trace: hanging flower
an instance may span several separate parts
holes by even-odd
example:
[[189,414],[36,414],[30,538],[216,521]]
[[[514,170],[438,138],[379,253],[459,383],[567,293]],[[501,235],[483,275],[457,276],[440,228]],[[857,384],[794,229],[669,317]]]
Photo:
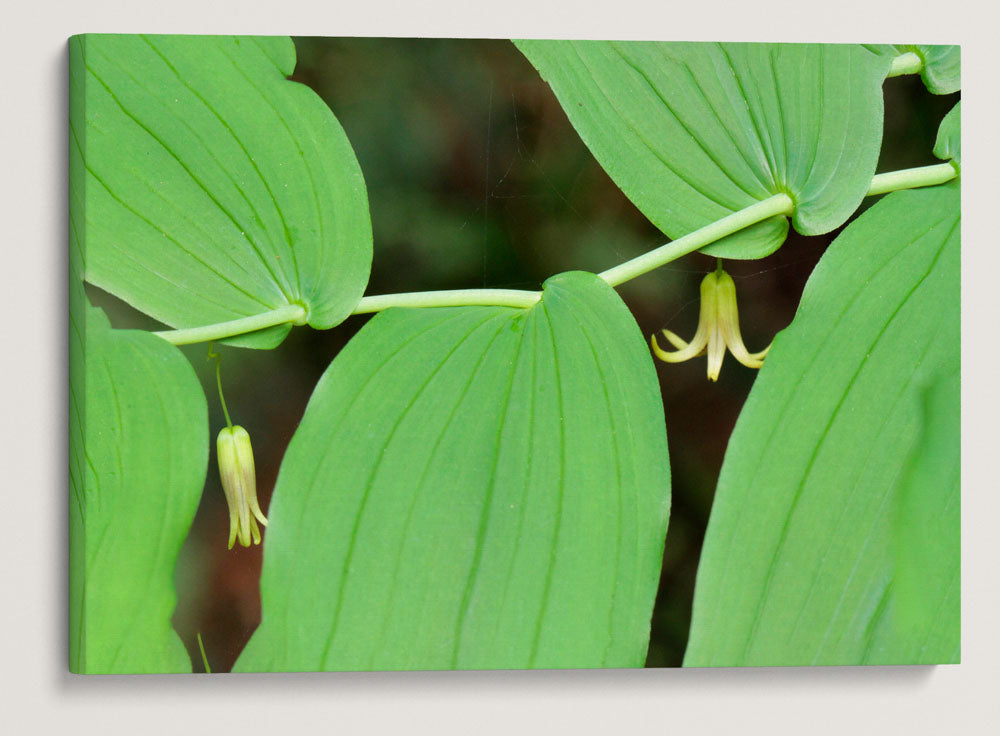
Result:
[[721,262],[716,270],[705,277],[700,285],[701,302],[698,326],[695,334],[689,344],[669,330],[662,330],[665,337],[678,350],[674,351],[663,351],[657,343],[655,335],[651,336],[651,344],[654,354],[663,361],[671,363],[682,362],[700,355],[707,351],[708,357],[707,375],[710,380],[717,381],[727,346],[739,363],[751,368],[760,368],[771,345],[757,353],[750,353],[744,344],[739,327],[735,286],[732,278],[721,267]]
[[257,504],[255,470],[250,438],[246,430],[239,425],[223,427],[218,436],[217,443],[218,461],[223,488],[230,512],[230,530],[228,549],[232,548],[237,537],[243,547],[260,543],[261,537],[257,521],[266,526],[268,521]]

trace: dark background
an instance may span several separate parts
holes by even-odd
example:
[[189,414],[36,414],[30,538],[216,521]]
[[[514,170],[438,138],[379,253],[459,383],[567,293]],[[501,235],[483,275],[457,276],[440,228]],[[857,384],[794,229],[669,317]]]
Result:
[[[299,61],[293,78],[312,87],[330,106],[351,140],[367,184],[375,246],[368,294],[477,287],[537,289],[549,275],[568,270],[600,271],[667,242],[607,177],[570,125],[548,86],[510,42],[501,40],[295,38]],[[666,417],[672,476],[672,505],[659,592],[654,610],[647,666],[679,666],[686,643],[699,552],[726,443],[756,374],[728,356],[717,384],[707,381],[705,358],[669,366],[656,360]],[[204,671],[195,636],[201,632],[212,671],[228,671],[260,620],[259,579],[262,547],[227,549],[229,518],[212,451],[203,498],[177,567],[178,606],[173,622],[191,653],[196,671]],[[258,351],[221,347],[223,384],[233,421],[246,427],[253,440],[261,505],[266,510],[283,453],[303,413],[313,387],[329,362],[370,317],[357,315],[330,331],[296,328],[277,350]],[[759,261],[726,261],[726,268],[736,281],[743,335],[750,351],[762,349],[792,318],[807,277],[835,233],[806,238],[793,233],[775,254]],[[918,76],[892,78],[885,82],[885,130],[879,172],[938,162],[931,153],[939,121],[959,97],[927,94]],[[714,259],[694,253],[618,288],[645,335],[667,327],[688,339],[697,327],[699,282],[714,266]],[[205,344],[183,347],[207,390],[212,438],[224,424]],[[163,328],[112,297],[89,286],[92,302],[106,309],[115,327]]]

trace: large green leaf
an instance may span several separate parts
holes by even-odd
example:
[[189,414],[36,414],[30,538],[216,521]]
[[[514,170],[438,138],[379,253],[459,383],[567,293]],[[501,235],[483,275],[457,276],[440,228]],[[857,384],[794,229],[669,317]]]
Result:
[[134,673],[191,671],[190,658],[170,623],[175,603],[173,577],[178,553],[193,520],[204,483],[208,448],[206,400],[191,365],[175,347],[146,332],[112,330],[101,311],[88,306],[71,312],[70,455],[70,670],[79,673]]
[[494,307],[387,311],[375,317],[335,359],[319,383],[283,462],[270,510],[262,576],[262,623],[236,664],[239,671],[568,667],[638,667],[644,663],[669,507],[669,472],[662,404],[648,348],[628,310],[610,287],[593,275],[575,271],[548,279],[540,304],[528,310]]
[[[84,119],[71,121],[73,155],[82,157],[87,170],[84,214],[87,231],[86,278],[170,326],[188,327],[247,317],[290,304],[302,304],[308,311],[308,324],[327,329],[347,317],[360,298],[367,283],[371,259],[371,231],[365,187],[354,153],[341,127],[319,97],[303,85],[285,80],[295,66],[294,46],[288,37],[235,37],[88,35],[71,39],[71,88],[85,102]],[[234,341],[245,346],[270,347],[282,341],[288,325]]]
[[[955,184],[890,194],[855,221],[832,244],[811,277],[792,325],[778,336],[739,419],[726,454],[699,567],[690,637],[685,666],[902,663],[951,660],[953,649],[920,650],[926,634],[957,644],[957,628],[941,633],[934,620],[924,620],[902,638],[900,621],[910,617],[893,595],[898,569],[893,531],[900,476],[921,426],[924,387],[957,369],[960,343],[959,186]],[[956,529],[944,525],[922,540],[927,554],[953,555]],[[928,594],[940,602],[954,579],[936,574],[924,580]],[[959,425],[950,418],[941,442],[953,442]],[[954,491],[940,486],[942,504]]]
[[[827,232],[842,224],[858,208],[875,171],[882,136],[882,84],[891,59],[856,45],[662,43],[656,42],[532,41],[515,42],[551,86],[577,132],[618,186],[654,224],[673,239],[780,192],[790,194],[797,204],[792,224],[805,235]],[[786,238],[788,223],[778,216],[708,247],[705,252],[732,258],[758,258],[774,251]]]

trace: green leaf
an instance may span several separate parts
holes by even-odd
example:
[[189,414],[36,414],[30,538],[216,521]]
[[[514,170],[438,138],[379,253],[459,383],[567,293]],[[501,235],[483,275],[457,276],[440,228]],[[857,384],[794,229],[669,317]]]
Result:
[[[71,121],[72,152],[85,162],[86,279],[172,327],[190,327],[248,317],[290,304],[302,304],[308,311],[308,324],[326,329],[342,321],[360,300],[369,276],[372,242],[366,192],[360,168],[344,132],[320,98],[304,85],[286,80],[296,64],[293,43],[286,37],[87,35],[71,39],[71,89],[84,103],[85,122]],[[248,347],[274,347],[291,329],[286,325],[232,341]]]
[[960,487],[961,473],[960,410],[960,371],[957,364],[952,372],[934,382],[923,395],[921,434],[903,469],[894,524],[897,573],[894,585],[898,646],[908,661],[923,663],[960,662],[960,556]]
[[79,673],[191,672],[191,660],[170,623],[176,601],[173,578],[178,554],[195,514],[205,480],[208,446],[207,403],[191,365],[176,348],[147,332],[112,330],[102,312],[89,306],[71,313],[70,454],[70,670]]
[[[549,83],[576,130],[617,185],[657,227],[674,239],[773,195],[786,192],[797,202],[793,225],[804,234],[825,233],[842,224],[858,207],[874,174],[882,138],[882,83],[891,60],[856,45],[689,43],[576,41],[515,41],[517,45]],[[728,258],[760,258],[776,250],[787,236],[787,219],[778,216],[705,248],[704,252]]]
[[[742,412],[727,449],[699,566],[686,666],[912,663],[929,660],[920,651],[923,634],[900,638],[899,607],[892,602],[897,570],[893,532],[898,480],[921,424],[923,388],[958,365],[960,341],[959,189],[957,184],[892,193],[868,210],[833,242],[810,278],[794,322],[778,336]],[[924,539],[928,554],[951,554],[957,541],[951,528]],[[943,442],[952,442],[958,424],[948,423]],[[934,662],[948,659],[936,649]]]
[[961,165],[961,114],[960,110],[961,102],[958,102],[955,106],[943,119],[940,125],[933,151],[934,155],[941,159],[952,160],[957,164]]
[[921,57],[924,63],[921,76],[928,90],[935,94],[941,95],[954,93],[961,89],[960,47],[956,45],[916,45],[911,49]]
[[241,671],[623,667],[643,666],[669,508],[669,471],[662,403],[647,345],[631,315],[614,291],[594,275],[575,271],[548,279],[540,304],[529,310],[495,307],[387,311],[375,317],[337,357],[320,380],[283,462],[269,512],[262,577],[262,621],[236,665]]
[[942,95],[953,93],[961,89],[960,47],[956,45],[899,45],[891,47],[897,53],[904,53],[911,52],[920,57],[922,64],[920,75],[928,90],[934,94]]

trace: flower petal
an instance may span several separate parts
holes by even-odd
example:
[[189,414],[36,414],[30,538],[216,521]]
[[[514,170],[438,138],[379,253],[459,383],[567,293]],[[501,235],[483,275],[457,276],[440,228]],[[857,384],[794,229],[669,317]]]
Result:
[[655,335],[651,335],[651,344],[654,354],[660,359],[666,362],[671,363],[682,362],[700,355],[703,351],[705,346],[704,340],[699,339],[700,331],[690,343],[685,343],[679,337],[666,330],[662,330],[669,341],[681,349],[674,351],[665,351],[659,347]]
[[250,528],[250,532],[252,539],[253,543],[259,545],[261,541],[261,536],[259,528],[253,516],[251,516],[249,520]]
[[751,354],[744,344],[739,325],[738,309],[734,282],[730,276],[723,271],[719,275],[718,305],[719,311],[719,327],[726,344],[733,355],[740,363],[748,367],[757,369],[762,366],[763,359],[770,347],[758,353]]
[[680,350],[686,349],[689,345],[689,343],[678,336],[677,334],[663,328],[661,331],[671,344],[676,348]]
[[710,334],[708,340],[707,352],[708,356],[707,375],[710,381],[717,381],[724,360],[726,349],[726,343],[725,336],[716,324]]

